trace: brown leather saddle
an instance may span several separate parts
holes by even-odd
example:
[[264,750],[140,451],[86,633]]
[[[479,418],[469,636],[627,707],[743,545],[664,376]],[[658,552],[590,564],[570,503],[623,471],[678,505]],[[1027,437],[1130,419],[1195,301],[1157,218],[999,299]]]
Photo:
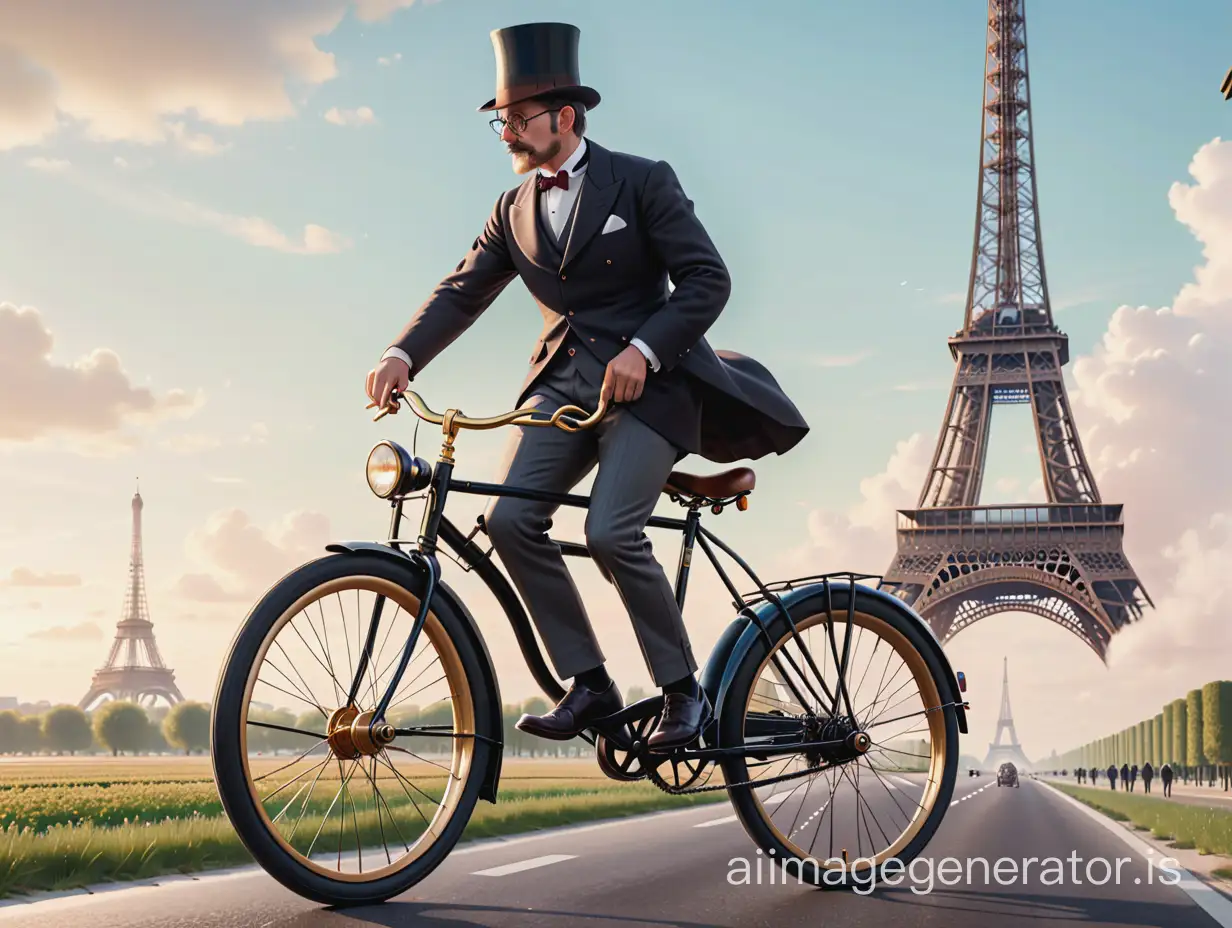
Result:
[[662,492],[669,494],[678,494],[705,501],[728,499],[742,494],[746,496],[752,492],[755,486],[755,472],[749,467],[741,467],[707,475],[699,475],[676,471],[670,472]]

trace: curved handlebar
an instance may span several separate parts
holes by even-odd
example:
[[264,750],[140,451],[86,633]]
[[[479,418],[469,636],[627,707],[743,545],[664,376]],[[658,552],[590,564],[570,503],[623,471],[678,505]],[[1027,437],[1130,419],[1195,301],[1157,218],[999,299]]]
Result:
[[[507,425],[554,426],[570,432],[591,428],[601,420],[608,410],[610,401],[602,397],[595,411],[591,413],[580,407],[570,404],[562,406],[549,415],[540,412],[535,406],[525,406],[496,416],[481,418],[467,417],[458,410],[452,409],[442,414],[432,411],[416,392],[408,390],[401,393],[396,392],[391,395],[391,404],[376,415],[375,422],[397,408],[397,403],[404,400],[419,418],[432,424],[441,425],[446,432],[455,432],[460,429],[485,430]],[[366,408],[371,409],[377,406],[373,401]]]

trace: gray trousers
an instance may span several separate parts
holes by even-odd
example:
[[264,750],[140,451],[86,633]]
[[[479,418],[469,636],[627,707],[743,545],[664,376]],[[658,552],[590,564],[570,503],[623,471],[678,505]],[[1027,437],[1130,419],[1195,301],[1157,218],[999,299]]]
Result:
[[[680,453],[674,445],[616,403],[595,428],[570,433],[554,427],[516,427],[505,454],[503,484],[555,492],[568,492],[598,464],[585,523],[585,544],[602,575],[615,585],[631,620],[648,668],[656,685],[670,683],[696,671],[696,664],[674,592],[643,531],[667,478]],[[601,665],[605,660],[578,590],[558,546],[547,537],[557,504],[498,496],[484,513],[489,537],[537,627],[558,676],[566,679]],[[599,389],[584,378],[570,359],[548,370],[529,401],[549,412],[569,402],[591,411],[598,405]]]

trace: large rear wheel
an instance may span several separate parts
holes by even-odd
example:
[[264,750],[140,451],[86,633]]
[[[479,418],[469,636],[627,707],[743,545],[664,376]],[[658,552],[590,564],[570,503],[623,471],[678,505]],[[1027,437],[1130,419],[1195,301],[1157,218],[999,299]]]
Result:
[[[218,683],[212,717],[212,755],[216,782],[224,808],[246,847],[265,870],[294,892],[323,904],[346,905],[383,901],[412,887],[438,866],[458,840],[476,804],[491,745],[478,737],[477,713],[491,711],[482,698],[483,661],[457,617],[438,600],[430,610],[409,663],[386,712],[386,725],[371,726],[372,714],[395,671],[419,607],[422,582],[413,570],[379,554],[357,553],[329,555],[298,568],[272,587],[252,610],[235,639]],[[369,659],[353,702],[348,699],[372,621],[377,622]]]
[[[870,877],[899,876],[930,840],[948,808],[955,783],[959,753],[956,711],[945,699],[944,670],[920,628],[897,609],[857,587],[854,605],[844,587],[803,600],[792,608],[798,636],[781,620],[772,624],[774,643],[758,642],[743,656],[725,700],[720,721],[721,745],[773,748],[768,754],[728,758],[722,763],[728,783],[753,783],[730,788],[731,800],[745,829],[769,860],[786,867],[788,877],[829,887],[865,885]],[[823,745],[794,751],[792,743]]]

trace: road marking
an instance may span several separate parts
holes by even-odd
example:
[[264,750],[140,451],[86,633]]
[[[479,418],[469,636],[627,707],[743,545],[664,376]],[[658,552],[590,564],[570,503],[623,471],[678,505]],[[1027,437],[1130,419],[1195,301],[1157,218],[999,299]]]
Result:
[[[1232,928],[1232,901],[1196,877],[1173,858],[1166,858],[1174,860],[1174,865],[1170,869],[1180,874],[1180,882],[1176,885],[1223,928]],[[1122,826],[1053,786],[1045,783],[1053,794],[1075,807],[1079,811],[1119,838],[1127,845],[1147,857],[1147,852],[1153,850],[1149,845],[1135,837]]]
[[576,855],[547,855],[473,872],[472,875],[493,876],[503,876],[546,866],[568,860],[575,859]]
[[889,778],[895,780],[904,786],[915,787],[918,785],[903,777],[891,774],[890,773]]
[[708,821],[694,825],[693,827],[698,828],[709,827],[731,823],[737,820],[737,815],[730,815],[730,816]]
[[971,791],[972,792],[953,800],[950,804],[952,806],[956,805],[960,802],[970,798],[972,798],[988,788],[987,785]]
[[[692,827],[699,828],[716,826],[736,822],[739,818],[735,815],[730,815],[717,819],[711,820],[696,824]],[[789,791],[772,795],[761,800],[763,807],[773,806],[780,803],[787,799],[794,791]]]

